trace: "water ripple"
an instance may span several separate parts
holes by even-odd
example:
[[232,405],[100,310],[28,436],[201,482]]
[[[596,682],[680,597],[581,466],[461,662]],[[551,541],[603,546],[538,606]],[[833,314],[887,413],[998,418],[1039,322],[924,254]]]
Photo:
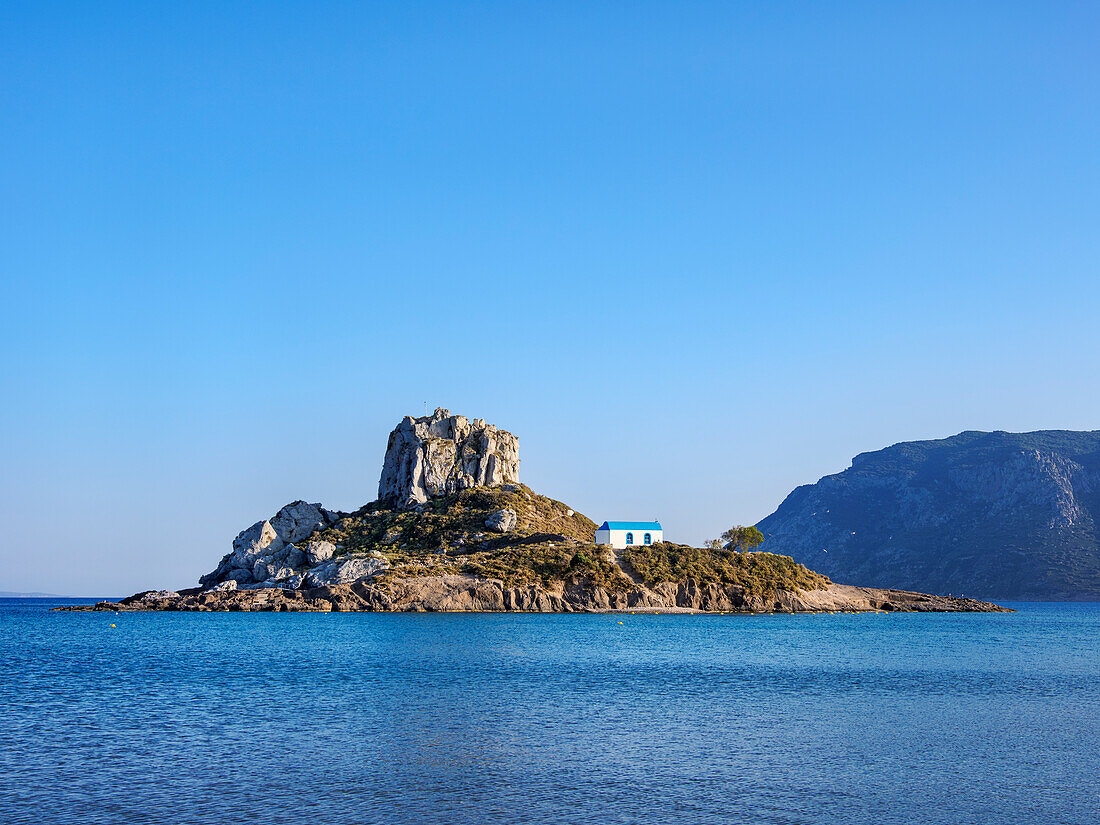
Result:
[[1033,605],[1014,615],[661,616],[162,614],[50,614],[44,602],[0,601],[0,821],[8,823],[387,823],[778,823],[1012,823],[1024,821],[1095,824],[1100,800],[1096,754],[1100,752],[1100,608],[1093,605]]

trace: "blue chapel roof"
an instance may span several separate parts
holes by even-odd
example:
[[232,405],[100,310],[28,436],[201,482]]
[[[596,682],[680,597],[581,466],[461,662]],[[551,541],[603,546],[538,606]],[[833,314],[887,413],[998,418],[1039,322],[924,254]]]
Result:
[[596,529],[599,530],[664,530],[659,522],[638,522],[616,521],[606,521]]

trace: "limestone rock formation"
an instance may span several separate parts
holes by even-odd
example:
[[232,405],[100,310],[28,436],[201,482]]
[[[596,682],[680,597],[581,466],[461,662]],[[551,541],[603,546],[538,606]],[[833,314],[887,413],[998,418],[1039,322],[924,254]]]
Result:
[[324,508],[319,504],[308,504],[303,501],[297,501],[282,508],[271,521],[271,525],[278,537],[288,544],[297,542],[308,537],[316,530],[337,520],[338,515]]
[[[216,570],[200,578],[200,586],[208,592],[228,592],[252,590],[294,590],[342,584],[368,579],[389,568],[389,562],[378,554],[348,554],[336,557],[337,547],[329,541],[309,537],[338,522],[343,515],[325,509],[319,505],[298,501],[285,506],[272,519],[258,522],[240,533],[233,543],[233,551],[224,557]],[[302,542],[302,549],[292,542]]]
[[331,559],[315,567],[305,576],[304,585],[311,588],[352,582],[371,578],[380,572],[389,569],[390,565],[385,558],[378,556],[359,557],[340,559]]
[[[232,551],[223,558],[215,570],[200,578],[200,585],[205,588],[225,585],[231,580],[240,589],[260,587],[289,586],[296,575],[299,583],[308,556],[293,543],[307,538],[318,529],[323,529],[339,520],[340,514],[327,510],[320,505],[297,501],[283,507],[272,519],[258,522],[240,533],[233,542]],[[313,563],[323,560],[318,558]]]
[[484,523],[487,528],[500,533],[506,533],[514,529],[517,523],[517,513],[512,508],[506,508],[494,512]]
[[476,486],[495,486],[518,481],[519,462],[517,437],[480,419],[471,420],[438,407],[431,416],[415,418],[407,416],[390,434],[378,489],[378,500],[389,505],[406,509],[428,501],[429,497],[450,494]]
[[309,542],[305,545],[304,552],[307,561],[313,566],[332,558],[336,550],[335,546],[330,542],[322,540],[314,540]]
[[[498,487],[518,480],[518,438],[477,418],[472,421],[440,408],[431,416],[404,419],[390,435],[379,487],[379,499],[395,507],[406,509],[427,501],[429,496],[455,493],[474,487]],[[304,501],[296,501],[283,507],[271,519],[258,521],[235,537],[231,552],[224,556],[216,569],[200,578],[200,587],[220,591],[317,587],[368,579],[390,566],[384,558],[341,555],[335,544],[315,535],[338,523],[344,515]],[[492,528],[505,534],[515,527],[519,518],[514,510],[505,510]],[[393,527],[382,537],[382,544],[393,544],[402,533]]]
[[785,555],[836,580],[937,593],[970,593],[991,599],[1100,599],[1100,432],[1044,431],[1020,433],[970,431],[942,440],[900,443],[879,451],[857,455],[849,469],[793,491],[775,512],[757,525],[766,537],[761,550]]

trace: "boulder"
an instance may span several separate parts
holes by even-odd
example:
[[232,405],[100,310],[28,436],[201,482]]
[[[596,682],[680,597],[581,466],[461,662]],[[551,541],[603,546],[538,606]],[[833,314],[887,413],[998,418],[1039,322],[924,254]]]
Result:
[[306,587],[313,588],[357,581],[371,578],[390,567],[387,559],[374,556],[353,556],[349,557],[330,559],[308,571],[304,581]]
[[261,553],[276,543],[279,537],[270,521],[264,520],[256,523],[239,534],[233,541],[233,555],[240,558]]
[[490,529],[500,533],[506,533],[514,529],[517,523],[518,519],[516,512],[510,508],[506,508],[495,512],[485,521],[485,526]]
[[232,551],[223,557],[217,569],[199,578],[200,586],[206,588],[231,578],[238,581],[248,582],[252,581],[252,571],[258,559],[264,557],[269,557],[283,549],[284,542],[280,538],[268,520],[257,522],[237,535],[232,544]]
[[304,552],[305,559],[310,565],[314,566],[333,557],[336,549],[335,545],[327,541],[319,540],[311,540],[305,545]]
[[391,506],[407,509],[426,502],[430,497],[450,494],[476,486],[496,486],[519,480],[518,437],[478,419],[470,420],[438,407],[432,415],[416,418],[407,416],[390,434],[378,489],[378,499]]
[[310,504],[300,500],[283,507],[270,521],[270,525],[278,536],[285,544],[291,544],[307,538],[318,529],[322,529],[335,521],[334,514],[322,508],[320,504]]
[[255,581],[263,583],[272,582],[281,582],[296,574],[298,571],[278,564],[274,562],[267,562],[261,571],[261,565],[257,564],[252,576]]

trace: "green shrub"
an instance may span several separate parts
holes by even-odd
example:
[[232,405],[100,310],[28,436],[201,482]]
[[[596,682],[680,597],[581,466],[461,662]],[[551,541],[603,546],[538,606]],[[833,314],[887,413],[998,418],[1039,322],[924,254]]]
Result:
[[691,579],[698,582],[740,586],[747,594],[770,595],[779,590],[822,589],[831,583],[827,577],[809,570],[789,557],[760,552],[738,552],[721,548],[698,548],[666,542],[651,545],[627,547],[622,556],[642,578],[645,584],[651,587],[662,582],[681,582]]

